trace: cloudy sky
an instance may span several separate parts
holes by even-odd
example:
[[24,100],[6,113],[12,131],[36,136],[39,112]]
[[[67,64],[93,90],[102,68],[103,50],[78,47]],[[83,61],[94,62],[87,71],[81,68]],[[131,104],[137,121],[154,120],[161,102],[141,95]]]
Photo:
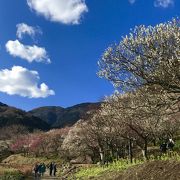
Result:
[[104,80],[97,77],[97,62],[106,48],[112,43],[120,41],[121,37],[129,33],[130,28],[140,24],[153,25],[170,20],[172,17],[176,17],[180,15],[180,0],[82,0],[1,0],[0,3],[0,102],[1,102],[27,110],[41,106],[56,105],[65,107],[84,102],[94,102],[99,100],[105,95],[109,95],[114,91],[112,85]]

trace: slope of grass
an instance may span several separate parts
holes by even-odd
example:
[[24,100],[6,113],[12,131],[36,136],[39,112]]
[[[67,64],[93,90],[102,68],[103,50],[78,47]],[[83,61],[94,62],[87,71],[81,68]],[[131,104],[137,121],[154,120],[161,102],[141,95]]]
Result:
[[16,155],[12,155],[2,161],[2,163],[10,164],[25,165],[32,165],[32,166],[36,163],[43,163],[48,164],[53,161],[54,162],[59,163],[57,164],[61,163],[61,160],[56,157],[52,158],[40,157],[28,156],[24,156],[20,154],[14,154]]
[[137,161],[133,161],[133,163],[131,163],[127,160],[121,159],[123,160],[115,161],[112,163],[108,165],[110,166],[96,166],[86,169],[88,168],[82,168],[76,173],[76,177],[77,179],[88,178],[97,177],[106,172],[108,172],[117,171],[117,172],[121,171],[130,167],[138,164],[142,164],[144,162],[139,160]]
[[104,177],[110,176],[107,174],[118,174],[122,172],[122,171],[130,168],[131,167],[135,167],[135,166],[150,162],[157,161],[171,161],[180,162],[180,155],[175,152],[170,152],[167,154],[165,154],[161,156],[156,156],[158,157],[151,156],[148,162],[147,161],[139,160],[134,160],[133,163],[131,163],[127,160],[123,160],[116,161],[111,164],[107,167],[103,166],[104,167],[99,166],[95,166],[87,169],[88,168],[81,168],[80,171],[77,172],[75,176],[78,179],[97,179],[102,177],[100,176],[108,175]]

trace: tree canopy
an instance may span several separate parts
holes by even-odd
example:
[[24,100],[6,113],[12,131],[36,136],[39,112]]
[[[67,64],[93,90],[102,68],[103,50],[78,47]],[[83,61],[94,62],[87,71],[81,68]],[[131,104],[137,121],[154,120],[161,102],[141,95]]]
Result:
[[120,43],[116,43],[108,47],[101,58],[98,63],[99,67],[98,75],[112,82],[114,86],[123,91],[131,91],[143,85],[157,85],[170,92],[176,93],[180,93],[180,27],[180,19],[174,19],[166,23],[162,23],[153,27],[152,25],[147,27],[143,25],[135,27],[129,35],[124,37]]

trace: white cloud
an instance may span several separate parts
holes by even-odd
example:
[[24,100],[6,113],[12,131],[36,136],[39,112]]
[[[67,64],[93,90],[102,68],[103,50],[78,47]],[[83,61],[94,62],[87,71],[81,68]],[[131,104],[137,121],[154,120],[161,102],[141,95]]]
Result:
[[19,39],[22,39],[25,34],[26,36],[26,34],[33,38],[34,38],[34,37],[37,33],[41,34],[43,32],[39,29],[41,28],[35,27],[33,27],[28,25],[24,23],[19,23],[21,24],[17,24],[16,28],[17,26],[17,33],[16,34]]
[[27,3],[31,9],[35,10],[38,14],[45,16],[45,18],[55,22],[58,22],[66,24],[79,24],[81,18],[83,14],[83,13],[88,12],[88,9],[85,3],[85,0],[27,0]]
[[174,4],[174,0],[155,0],[154,2],[154,6],[157,7],[168,8],[169,6],[173,6]]
[[134,4],[136,1],[137,0],[128,0],[130,4]]
[[38,62],[42,62],[49,63],[51,62],[50,59],[49,59],[46,51],[45,48],[36,46],[36,45],[31,46],[25,45],[21,43],[17,40],[14,41],[10,40],[6,43],[6,49],[12,56],[21,58],[26,60],[31,63],[31,62],[35,61]]
[[7,69],[0,70],[0,92],[2,92],[6,93],[10,95],[19,95],[24,97],[35,98],[45,98],[51,95],[55,95],[55,93],[54,91],[49,89],[47,85],[44,83],[38,85],[38,81],[40,80],[39,75],[37,71],[31,71],[27,69],[20,66],[13,66],[11,70]]

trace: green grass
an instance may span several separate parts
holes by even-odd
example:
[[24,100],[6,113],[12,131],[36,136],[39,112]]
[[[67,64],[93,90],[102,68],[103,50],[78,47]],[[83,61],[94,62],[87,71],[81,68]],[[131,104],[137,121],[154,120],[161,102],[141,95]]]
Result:
[[12,168],[8,168],[8,169],[4,167],[0,166],[0,180],[19,180],[23,179],[23,177],[22,173],[21,173],[16,169]]
[[93,167],[88,169],[83,168],[78,172],[77,172],[75,176],[76,176],[77,180],[78,179],[85,177],[89,178],[90,177],[95,177],[101,174],[106,171],[107,171],[107,168],[97,167]]
[[17,170],[13,168],[9,168],[7,169],[6,167],[0,166],[0,175],[1,175],[7,172],[13,172],[17,171]]
[[156,160],[165,160],[163,161],[171,160],[180,161],[180,154],[176,152],[168,151],[170,152],[165,153],[167,154],[163,154],[160,156],[155,156],[151,155],[149,160],[151,161]]
[[[127,160],[121,159],[122,160],[115,161],[107,166],[109,167],[103,166],[105,167],[95,165],[94,167],[88,168],[81,168],[75,175],[76,178],[79,179],[87,179],[91,177],[97,177],[102,175],[103,173],[108,172],[119,172],[123,170],[128,169],[128,168],[139,164],[142,164],[146,161],[140,160],[133,160],[133,163],[131,163]],[[166,161],[167,160],[171,160],[180,161],[180,155],[178,153],[174,152],[169,152],[166,154],[164,154],[160,156],[151,156],[149,160],[150,161],[158,160],[162,160]]]
[[16,171],[7,171],[3,174],[5,175],[0,176],[0,180],[23,180],[24,178],[24,177],[20,172]]
[[112,163],[108,165],[110,166],[96,166],[86,169],[88,168],[81,168],[81,170],[80,171],[75,174],[77,175],[75,175],[77,179],[88,178],[92,177],[96,177],[107,171],[121,171],[135,165],[143,163],[143,161],[137,160],[135,161],[134,159],[133,163],[131,163],[127,160],[121,159],[122,160],[115,161]]
[[176,140],[175,143],[175,145],[174,150],[179,151],[180,151],[180,140]]

